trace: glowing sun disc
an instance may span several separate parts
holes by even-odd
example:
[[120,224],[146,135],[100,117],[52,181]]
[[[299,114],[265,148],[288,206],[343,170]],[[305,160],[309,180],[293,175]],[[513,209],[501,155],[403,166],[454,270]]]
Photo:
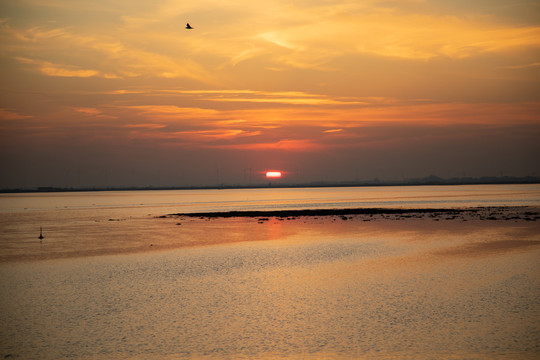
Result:
[[266,177],[269,178],[280,178],[282,175],[281,171],[267,171],[266,173]]

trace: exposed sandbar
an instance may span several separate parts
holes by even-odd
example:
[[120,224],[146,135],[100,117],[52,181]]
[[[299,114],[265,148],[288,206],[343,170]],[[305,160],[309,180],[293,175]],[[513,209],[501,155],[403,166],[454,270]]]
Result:
[[389,215],[395,218],[420,217],[425,217],[449,219],[462,218],[485,220],[530,220],[534,221],[540,218],[540,213],[538,208],[525,207],[485,207],[463,208],[444,208],[440,209],[432,208],[344,208],[318,209],[260,210],[216,212],[178,213],[162,216],[164,217],[185,217],[212,218],[230,218],[234,217],[247,218],[267,218],[271,217],[282,218],[312,217],[338,216],[343,217],[360,215],[361,216]]
[[305,209],[283,210],[241,211],[215,212],[182,213],[170,214],[172,216],[196,217],[217,218],[240,217],[289,217],[312,216],[336,216],[359,215],[373,215],[390,214],[394,215],[411,214],[459,214],[463,212],[477,212],[479,209],[409,209],[387,208],[345,208],[343,209]]

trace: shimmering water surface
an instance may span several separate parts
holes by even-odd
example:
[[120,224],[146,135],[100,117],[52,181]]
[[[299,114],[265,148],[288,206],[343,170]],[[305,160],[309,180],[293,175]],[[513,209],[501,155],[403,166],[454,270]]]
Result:
[[[297,359],[441,359],[534,359],[540,357],[540,229],[538,216],[539,186],[475,186],[471,187],[435,187],[348,189],[282,189],[175,192],[138,192],[1,195],[0,306],[0,356],[24,359],[145,359],[149,358],[256,359],[292,358]],[[242,219],[157,218],[168,213],[246,209],[356,207],[461,207],[468,206],[522,205],[530,208],[486,213],[484,218],[363,216],[344,219],[337,217]],[[38,241],[39,226],[44,228],[45,241]]]
[[371,187],[303,188],[288,188],[200,190],[126,191],[63,193],[0,194],[0,212],[17,212],[23,210],[88,209],[110,210],[119,209],[122,216],[145,215],[149,212],[166,213],[227,211],[236,210],[298,209],[309,208],[355,208],[360,207],[377,208],[382,207],[431,208],[446,207],[514,205],[531,205],[540,206],[540,185],[463,185],[461,186],[417,186]]

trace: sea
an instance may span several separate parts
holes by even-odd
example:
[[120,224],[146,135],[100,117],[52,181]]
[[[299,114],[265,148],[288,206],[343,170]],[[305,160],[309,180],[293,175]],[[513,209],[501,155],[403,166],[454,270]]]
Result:
[[[15,359],[464,359],[540,359],[540,229],[540,184],[524,185],[493,185],[176,190],[65,192],[0,194],[0,357]],[[287,218],[190,218],[170,214],[251,210],[333,209],[340,208],[456,209],[461,208],[494,209],[484,218],[406,218],[381,215],[370,218],[311,217]],[[522,216],[502,215],[503,208],[520,209]]]
[[156,214],[200,212],[221,212],[239,210],[262,210],[338,208],[432,208],[490,206],[540,206],[540,185],[536,184],[528,185],[471,185],[437,186],[323,187],[295,188],[218,189],[192,190],[154,190],[120,191],[58,192],[0,194],[0,213],[29,212],[44,210],[59,210],[94,209],[105,210],[120,209],[124,215],[144,215],[150,212]]

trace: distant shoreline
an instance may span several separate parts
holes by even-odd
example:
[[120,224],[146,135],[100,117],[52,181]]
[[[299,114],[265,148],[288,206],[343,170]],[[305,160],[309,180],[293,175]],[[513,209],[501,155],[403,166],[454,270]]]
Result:
[[219,190],[284,188],[310,188],[333,187],[381,187],[404,186],[448,186],[471,185],[521,185],[540,184],[540,177],[531,176],[523,177],[492,177],[470,178],[459,178],[445,179],[434,176],[425,178],[400,181],[385,181],[376,179],[367,181],[335,182],[286,183],[271,181],[264,184],[244,185],[233,184],[231,185],[224,184],[203,186],[151,186],[141,187],[137,186],[129,187],[55,187],[51,186],[32,188],[22,188],[0,189],[0,193],[40,193],[63,192],[88,192],[111,191],[139,191],[182,190]]

